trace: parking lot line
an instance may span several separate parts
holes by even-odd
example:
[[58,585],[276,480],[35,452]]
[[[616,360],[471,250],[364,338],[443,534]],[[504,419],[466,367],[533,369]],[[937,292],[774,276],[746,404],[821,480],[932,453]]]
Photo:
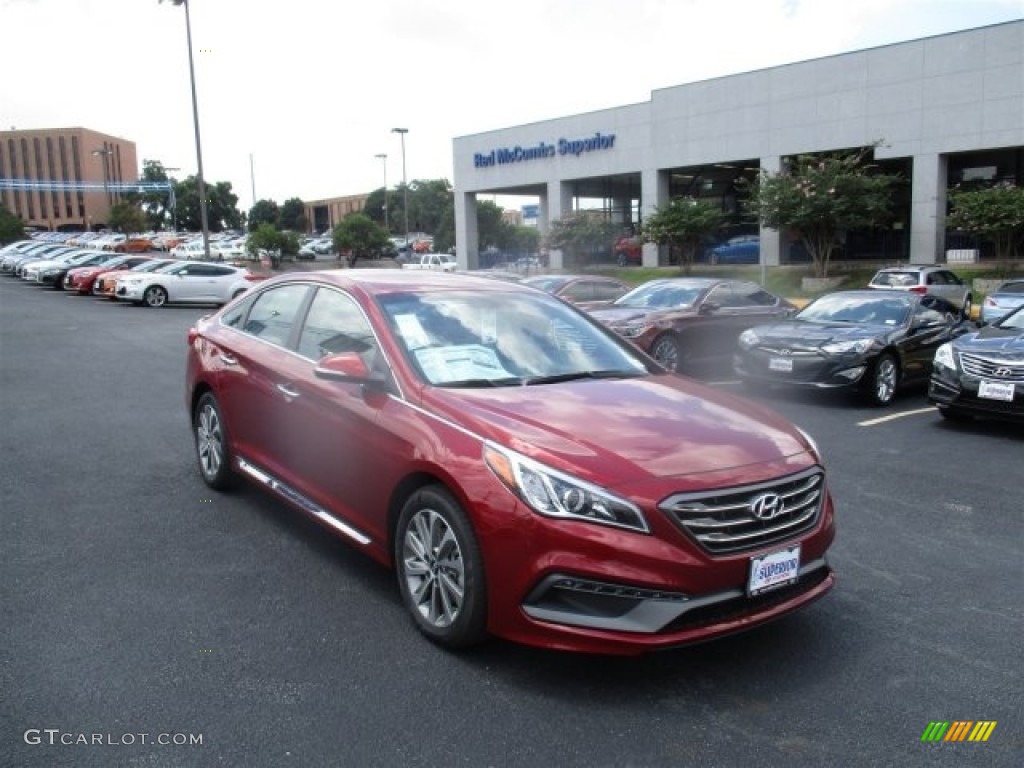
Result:
[[872,426],[908,416],[917,415],[928,413],[934,413],[936,409],[933,405],[926,408],[900,412],[881,417],[874,419],[858,422],[858,426]]

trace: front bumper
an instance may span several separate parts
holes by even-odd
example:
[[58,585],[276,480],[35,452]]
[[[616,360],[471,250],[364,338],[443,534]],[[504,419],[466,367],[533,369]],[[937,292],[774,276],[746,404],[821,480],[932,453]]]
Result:
[[944,367],[936,366],[929,381],[928,399],[941,410],[977,416],[1019,420],[1024,420],[1024,383],[1013,383],[1014,395],[1012,400],[1001,400],[981,396],[980,391],[983,379]]
[[[782,357],[757,348],[734,355],[734,372],[747,381],[813,388],[835,389],[859,387],[869,366],[868,362],[860,355],[827,356],[821,353],[800,353]],[[788,363],[789,368],[784,370]]]

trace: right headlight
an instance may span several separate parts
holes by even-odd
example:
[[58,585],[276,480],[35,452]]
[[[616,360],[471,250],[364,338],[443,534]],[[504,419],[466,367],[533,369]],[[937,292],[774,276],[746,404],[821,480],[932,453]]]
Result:
[[753,329],[747,329],[741,333],[738,339],[739,344],[742,349],[751,349],[759,343],[760,338]]
[[534,511],[546,517],[576,520],[607,525],[646,533],[650,530],[639,508],[597,486],[544,465],[515,452],[491,443],[485,443],[483,456],[488,466],[506,486]]
[[934,365],[937,367],[944,367],[952,370],[956,369],[952,345],[951,343],[946,343],[937,348],[934,359]]

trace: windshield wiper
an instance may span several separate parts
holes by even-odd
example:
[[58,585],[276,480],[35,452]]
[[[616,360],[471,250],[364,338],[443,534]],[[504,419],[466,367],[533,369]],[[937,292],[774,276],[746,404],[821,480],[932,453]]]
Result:
[[588,379],[599,379],[632,378],[643,374],[636,371],[614,370],[603,370],[599,371],[580,371],[544,376],[525,377],[521,383],[525,386],[556,383]]
[[504,378],[491,379],[485,378],[476,378],[439,382],[436,386],[447,388],[469,388],[498,387],[516,385],[520,384],[520,379],[516,377],[506,377]]

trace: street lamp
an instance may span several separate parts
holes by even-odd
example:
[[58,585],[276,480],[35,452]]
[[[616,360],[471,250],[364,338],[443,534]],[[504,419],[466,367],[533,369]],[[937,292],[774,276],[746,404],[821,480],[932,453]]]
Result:
[[[194,125],[197,160],[197,183],[200,206],[200,216],[205,260],[210,261],[209,234],[206,191],[204,179],[196,92],[188,0],[168,0],[175,6],[184,6],[185,10],[186,28]],[[159,0],[161,4],[165,1]]]
[[406,253],[408,256],[409,244],[408,202],[408,188],[406,176],[405,140],[405,135],[409,130],[405,128],[393,128],[390,132],[399,134],[401,139],[402,161],[403,185],[403,207]]
[[386,164],[387,154],[382,153],[374,155],[376,159],[381,159],[383,164],[384,182],[383,188],[384,192],[384,201],[383,205],[385,230],[386,229],[390,235],[388,212],[388,200]]
[[181,171],[180,167],[164,167],[163,169],[170,185],[168,199],[168,205],[172,214],[172,231],[177,234],[176,217],[176,196],[174,188],[175,183],[175,179],[168,174],[173,171]]

